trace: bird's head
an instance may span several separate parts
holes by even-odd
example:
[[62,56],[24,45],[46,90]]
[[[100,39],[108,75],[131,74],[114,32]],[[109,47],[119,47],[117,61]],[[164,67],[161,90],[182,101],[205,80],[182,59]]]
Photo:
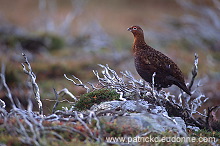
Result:
[[133,26],[132,26],[129,28],[127,30],[133,33],[134,36],[141,35],[143,35],[143,31],[141,27],[139,26],[135,26],[137,25]]

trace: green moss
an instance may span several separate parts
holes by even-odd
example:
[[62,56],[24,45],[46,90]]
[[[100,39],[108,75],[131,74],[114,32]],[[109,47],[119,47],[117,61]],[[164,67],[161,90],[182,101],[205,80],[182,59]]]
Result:
[[79,111],[89,109],[92,105],[96,104],[100,104],[101,102],[108,101],[117,100],[119,99],[119,95],[115,90],[109,89],[99,89],[101,90],[96,90],[92,92],[81,95],[79,100],[80,101],[76,102],[75,106],[76,110],[81,110]]

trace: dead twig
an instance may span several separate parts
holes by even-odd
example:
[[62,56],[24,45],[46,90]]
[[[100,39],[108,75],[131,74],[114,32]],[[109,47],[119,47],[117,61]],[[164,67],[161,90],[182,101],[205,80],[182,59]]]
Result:
[[74,111],[75,116],[76,118],[86,129],[88,131],[91,138],[97,141],[98,140],[94,135],[91,130],[84,121],[80,118],[79,117],[77,111]]
[[[43,111],[42,104],[40,97],[40,93],[39,88],[36,82],[36,76],[32,70],[30,63],[28,61],[27,57],[23,52],[22,55],[23,56],[25,60],[24,63],[22,63],[24,73],[28,74],[31,80],[33,90],[35,97],[35,98],[37,101],[39,109],[39,114],[42,115],[43,115]],[[25,64],[27,65],[28,69],[28,70],[26,69]]]
[[58,96],[59,98],[59,96],[55,88],[53,88],[55,96],[55,99],[56,101],[53,107],[52,112],[54,115],[55,110],[59,103]]
[[79,84],[74,81],[74,80],[67,77],[65,73],[64,76],[67,80],[71,81],[74,85],[79,86],[81,86],[86,89],[87,93],[90,92],[90,88],[88,87],[84,84],[83,84],[81,80],[73,75],[71,76],[79,82]]
[[79,100],[66,88],[63,89],[57,92],[58,96],[59,95],[63,93],[68,95],[76,101]]
[[191,91],[191,89],[194,83],[195,77],[197,76],[198,70],[198,58],[199,58],[197,53],[195,53],[195,57],[194,64],[192,71],[192,76],[191,81],[188,88],[189,88],[189,91]]
[[[1,71],[0,75],[3,87],[6,89],[7,94],[6,95],[9,99],[11,103],[12,108],[15,109],[17,108],[13,99],[12,94],[6,82],[5,75],[5,65],[2,63]],[[3,104],[2,107],[5,107],[5,103],[1,100],[2,102],[1,103]]]

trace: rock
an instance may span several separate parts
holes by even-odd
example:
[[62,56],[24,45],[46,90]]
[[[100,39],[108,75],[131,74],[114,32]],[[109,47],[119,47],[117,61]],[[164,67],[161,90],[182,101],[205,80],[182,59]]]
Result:
[[89,109],[98,112],[106,110],[116,110],[114,109],[120,110],[120,109],[125,111],[132,112],[136,112],[148,111],[150,113],[154,114],[158,113],[162,113],[166,115],[168,115],[168,114],[164,108],[160,106],[156,106],[152,104],[150,104],[146,101],[142,100],[135,101],[133,100],[130,100],[126,101],[114,101],[104,102],[98,105],[94,105]]
[[[146,130],[146,129],[157,132],[163,132],[167,130],[175,131],[176,132],[180,135],[182,136],[186,136],[186,125],[183,119],[179,117],[169,117],[166,111],[163,107],[150,104],[146,101],[141,101],[143,100],[135,101],[132,100],[128,101],[118,101],[104,102],[99,105],[96,105],[92,106],[90,110],[92,110],[96,112],[96,113],[101,113],[99,112],[105,113],[102,117],[98,114],[101,121],[108,122],[116,123],[117,127],[128,127],[140,130]],[[119,111],[125,111],[126,114],[122,114],[122,116],[118,116],[120,115],[115,113],[114,111],[112,115],[105,114],[116,110]],[[107,112],[102,112],[105,111]]]
[[167,130],[175,131],[176,132],[180,135],[182,136],[186,136],[186,126],[184,121],[179,117],[172,117],[163,116],[161,113],[160,115],[145,113],[131,113],[130,116],[119,116],[115,118],[112,116],[102,116],[98,118],[102,121],[108,122],[112,122],[116,123],[117,127],[129,127],[133,129],[144,130],[149,129],[147,130],[158,132],[163,132]]

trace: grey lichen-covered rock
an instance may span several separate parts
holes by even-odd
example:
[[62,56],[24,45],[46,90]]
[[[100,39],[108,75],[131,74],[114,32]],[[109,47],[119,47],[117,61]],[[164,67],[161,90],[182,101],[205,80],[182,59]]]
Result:
[[151,131],[159,132],[163,132],[167,130],[169,130],[177,132],[179,135],[186,136],[186,126],[184,121],[179,117],[169,117],[162,115],[164,114],[159,114],[139,113],[132,113],[128,116],[119,116],[115,118],[113,117],[115,116],[102,116],[98,118],[102,121],[108,122],[112,122],[116,123],[117,127],[129,127],[135,129],[141,130],[145,130],[147,129]]
[[[116,101],[104,102],[98,105],[96,105],[92,106],[90,110],[92,110],[96,112],[97,113],[106,113],[101,116],[99,114],[99,119],[106,122],[114,122],[119,127],[127,127],[134,128],[140,130],[145,130],[147,129],[152,131],[161,132],[168,130],[174,131],[178,133],[179,135],[186,136],[186,125],[183,119],[179,117],[169,117],[164,107],[158,106],[157,106],[150,104],[146,101],[140,100],[137,101],[131,100],[127,101]],[[121,114],[121,116],[120,116],[116,114],[110,115],[106,114],[113,111],[124,111],[121,113],[127,113],[125,114]]]
[[125,111],[138,113],[144,111],[148,111],[150,113],[154,114],[158,113],[162,113],[166,115],[168,115],[165,109],[160,106],[156,106],[152,104],[150,104],[146,101],[140,100],[136,101],[132,100],[127,100],[129,101],[114,101],[104,102],[98,105],[95,105],[90,108],[90,110],[97,111],[95,112],[107,110],[121,109]]

